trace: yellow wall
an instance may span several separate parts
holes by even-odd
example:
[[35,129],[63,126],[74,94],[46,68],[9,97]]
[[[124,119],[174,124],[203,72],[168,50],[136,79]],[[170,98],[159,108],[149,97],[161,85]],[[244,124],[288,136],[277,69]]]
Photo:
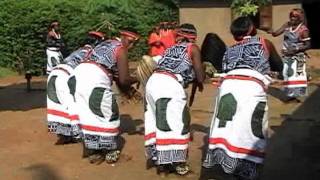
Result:
[[201,44],[204,38],[207,33],[212,32],[216,33],[225,41],[232,40],[232,37],[229,32],[229,26],[231,22],[231,13],[230,8],[180,8],[180,23],[190,23],[194,24],[198,31],[198,43]]
[[[213,7],[215,8],[209,7],[211,8],[180,8],[180,23],[191,23],[195,25],[198,31],[198,43],[200,46],[204,38],[207,33],[212,32],[216,33],[224,40],[226,44],[230,45],[234,42],[229,30],[229,27],[231,23],[231,12],[230,8],[220,7]],[[293,4],[289,5],[273,5],[272,13],[273,19],[272,23],[274,30],[278,28],[285,22],[289,20],[289,14],[290,10],[294,8],[301,7],[301,4]],[[281,48],[282,40],[283,37],[281,36],[274,38],[262,31],[258,31],[258,34],[267,38],[274,42],[275,46],[279,49]]]

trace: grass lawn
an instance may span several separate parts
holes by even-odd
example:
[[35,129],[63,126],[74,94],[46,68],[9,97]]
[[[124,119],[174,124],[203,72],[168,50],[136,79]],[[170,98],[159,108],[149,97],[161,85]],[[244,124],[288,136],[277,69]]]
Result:
[[18,73],[8,68],[0,67],[0,78],[10,76],[18,75]]

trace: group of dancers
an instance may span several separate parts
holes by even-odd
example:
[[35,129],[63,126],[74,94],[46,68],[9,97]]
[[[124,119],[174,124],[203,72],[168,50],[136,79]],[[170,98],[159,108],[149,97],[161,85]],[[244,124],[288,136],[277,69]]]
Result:
[[[306,88],[305,51],[311,46],[307,28],[304,24],[303,13],[302,9],[293,9],[290,15],[290,21],[279,30],[268,32],[275,36],[284,33],[284,44],[282,54],[282,61],[270,40],[257,36],[256,28],[249,17],[240,17],[234,20],[229,28],[236,42],[228,47],[217,47],[215,38],[207,34],[201,49],[195,44],[197,37],[197,31],[194,25],[186,23],[179,26],[175,32],[175,43],[164,51],[160,58],[153,58],[145,55],[137,67],[137,77],[130,75],[128,69],[128,51],[139,38],[138,33],[132,30],[120,30],[120,38],[104,39],[102,32],[89,32],[89,41],[83,46],[64,59],[63,63],[54,67],[48,76],[47,115],[49,131],[57,134],[59,138],[58,143],[67,143],[82,140],[85,155],[92,163],[96,159],[103,159],[108,163],[116,163],[120,156],[119,141],[119,127],[120,123],[119,110],[114,92],[111,87],[114,81],[122,92],[128,92],[133,84],[139,81],[143,84],[145,100],[144,104],[145,148],[147,159],[156,166],[159,173],[175,172],[180,175],[186,175],[191,170],[187,162],[190,139],[190,127],[191,119],[187,102],[187,94],[185,90],[190,83],[201,91],[206,76],[203,66],[203,61],[212,61],[220,53],[214,49],[224,49],[223,56],[220,62],[213,62],[220,75],[216,104],[208,138],[208,147],[203,163],[203,167],[211,168],[217,165],[221,166],[224,172],[245,179],[257,179],[263,163],[268,135],[268,118],[267,89],[272,80],[270,73],[277,72],[283,80],[288,96],[295,98],[305,94]],[[212,56],[204,55],[203,52],[211,53]]]

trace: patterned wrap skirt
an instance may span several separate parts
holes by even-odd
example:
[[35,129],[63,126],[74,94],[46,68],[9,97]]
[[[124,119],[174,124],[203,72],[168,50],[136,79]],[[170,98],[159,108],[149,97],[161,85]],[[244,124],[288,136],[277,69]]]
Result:
[[154,160],[157,165],[164,164],[169,164],[177,162],[186,162],[188,154],[188,144],[190,140],[190,134],[189,130],[190,124],[190,117],[187,105],[187,96],[181,84],[176,79],[175,75],[171,74],[170,75],[166,74],[153,73],[149,79],[146,86],[146,92],[145,96],[146,100],[145,117],[145,145],[147,158]]
[[76,109],[73,96],[70,92],[69,83],[69,79],[73,71],[71,67],[65,64],[60,64],[53,69],[48,78],[47,83],[47,112],[48,128],[49,132],[52,132],[59,135],[70,136],[75,137],[79,136],[80,132],[79,125],[79,119],[76,113],[73,112],[72,109]]
[[80,125],[83,137],[85,147],[89,149],[102,150],[114,150],[118,148],[118,138],[120,122],[118,107],[115,96],[111,89],[112,81],[110,76],[102,66],[93,62],[83,62],[75,68],[74,73],[76,83],[75,92],[75,96],[76,104],[80,121]]
[[268,108],[267,103],[266,87],[269,83],[268,79],[256,71],[245,69],[238,69],[229,72],[224,76],[220,86],[216,102],[215,112],[212,119],[209,137],[209,145],[203,165],[205,167],[209,168],[215,165],[220,165],[225,173],[233,174],[248,179],[256,179],[258,176],[258,170],[263,162],[265,156],[266,140],[267,126],[268,128],[267,113]]
[[302,52],[291,56],[284,56],[283,58],[284,66],[283,71],[284,83],[284,87],[283,89],[287,96],[292,97],[299,97],[307,95],[307,83],[306,62],[306,55]]

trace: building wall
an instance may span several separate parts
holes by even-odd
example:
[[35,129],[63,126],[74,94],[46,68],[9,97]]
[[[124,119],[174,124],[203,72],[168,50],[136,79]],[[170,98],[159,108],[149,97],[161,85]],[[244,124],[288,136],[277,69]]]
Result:
[[209,7],[211,8],[180,8],[179,14],[180,18],[180,24],[185,23],[190,23],[194,24],[197,29],[198,33],[198,43],[201,44],[204,38],[207,33],[212,32],[217,33],[224,41],[228,41],[232,40],[232,36],[230,34],[228,30],[231,22],[231,13],[230,8],[226,8],[222,7],[213,8]]
[[[226,7],[210,7],[206,8],[204,7],[198,8],[182,7],[179,12],[180,14],[180,23],[191,23],[195,25],[198,31],[198,43],[200,46],[204,38],[207,33],[212,32],[216,33],[224,40],[226,44],[230,45],[234,42],[231,33],[230,35],[229,27],[231,23],[231,12],[230,8]],[[289,13],[291,9],[295,8],[299,8],[302,6],[299,4],[282,4],[280,5],[273,5],[272,14],[273,19],[272,21],[273,29],[277,29],[284,23],[289,20]],[[274,42],[275,46],[279,49],[281,48],[282,40],[283,37],[281,36],[275,38],[262,31],[258,31],[258,34],[267,38]]]

